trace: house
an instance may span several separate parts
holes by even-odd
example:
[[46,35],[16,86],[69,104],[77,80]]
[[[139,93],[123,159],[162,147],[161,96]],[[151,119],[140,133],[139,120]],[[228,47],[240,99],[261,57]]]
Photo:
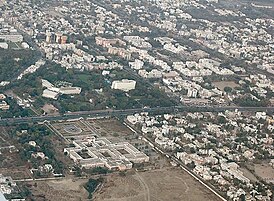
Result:
[[0,103],[0,109],[3,110],[8,110],[10,107],[7,103],[6,101],[2,100]]

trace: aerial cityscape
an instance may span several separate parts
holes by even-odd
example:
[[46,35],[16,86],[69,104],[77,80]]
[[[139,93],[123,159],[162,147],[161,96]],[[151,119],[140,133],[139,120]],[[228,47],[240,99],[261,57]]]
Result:
[[268,0],[0,0],[0,201],[82,201],[86,200],[103,201],[274,201],[274,0]]

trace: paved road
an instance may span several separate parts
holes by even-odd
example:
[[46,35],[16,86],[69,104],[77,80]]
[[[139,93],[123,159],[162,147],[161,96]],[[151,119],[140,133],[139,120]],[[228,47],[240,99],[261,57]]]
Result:
[[219,112],[227,110],[232,110],[232,111],[236,109],[240,111],[266,111],[274,114],[274,107],[237,107],[229,106],[223,107],[195,106],[197,107],[191,106],[176,106],[174,107],[167,107],[145,108],[141,108],[121,110],[103,110],[87,111],[67,113],[62,115],[48,116],[43,115],[39,116],[35,116],[19,118],[14,118],[0,119],[0,125],[5,125],[25,123],[31,123],[49,121],[55,121],[73,119],[78,119],[82,117],[85,118],[113,116],[120,116],[129,115],[142,112],[149,112],[160,113],[175,112],[175,113],[187,111],[193,112],[197,111],[210,112]]

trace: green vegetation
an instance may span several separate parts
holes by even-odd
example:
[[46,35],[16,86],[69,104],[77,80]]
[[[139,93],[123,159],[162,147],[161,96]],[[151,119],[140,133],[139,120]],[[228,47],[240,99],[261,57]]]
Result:
[[[73,69],[66,70],[66,69],[55,63],[47,62],[45,66],[34,73],[26,76],[26,78],[21,80],[18,82],[13,84],[14,92],[22,97],[30,95],[36,100],[34,104],[35,107],[41,107],[46,103],[50,103],[57,107],[61,113],[69,111],[73,112],[78,111],[92,110],[109,108],[118,109],[138,108],[146,106],[148,107],[167,106],[175,105],[167,96],[164,92],[146,82],[140,78],[134,76],[123,70],[112,70],[109,76],[103,76],[101,70],[85,71],[81,71]],[[74,96],[64,95],[60,96],[58,100],[54,100],[46,99],[41,96],[43,91],[41,83],[41,79],[45,79],[54,84],[59,81],[66,81],[71,83],[75,86],[78,86],[82,88],[82,93]],[[111,83],[115,80],[126,79],[133,79],[137,81],[136,89],[126,93],[122,91],[111,89]]]
[[269,101],[265,99],[261,100],[253,99],[252,98],[248,96],[243,96],[245,97],[241,97],[234,99],[234,103],[240,106],[245,107],[266,107],[269,103]]
[[9,49],[9,50],[0,49],[0,81],[6,80],[10,80],[16,77],[16,75],[19,75],[21,71],[22,71],[27,67],[35,63],[38,57],[39,57],[39,53],[35,51],[31,50],[13,50]]
[[[53,145],[49,137],[53,134],[46,128],[46,126],[35,125],[21,124],[16,127],[11,134],[22,146],[19,150],[19,153],[23,161],[29,161],[32,167],[36,169],[40,166],[44,165],[45,164],[50,164],[52,165],[54,169],[54,173],[59,174],[63,174],[64,168],[64,166],[62,162],[57,160],[55,156],[55,153]],[[40,157],[36,158],[35,158],[31,155],[38,152],[42,152],[45,154],[46,158],[42,160]],[[35,175],[37,177],[46,176],[48,175],[44,175],[40,172],[39,172]],[[28,142],[33,141],[35,142],[37,146],[31,146]]]
[[96,167],[92,169],[91,172],[93,174],[106,174],[111,172],[109,169],[101,167]]
[[97,179],[88,179],[90,180],[86,183],[85,188],[89,193],[89,197],[87,198],[92,199],[93,194],[96,189],[97,188],[99,184],[103,182],[103,179],[101,178]]
[[224,91],[228,93],[231,93],[233,89],[230,87],[226,87],[228,86],[224,87]]
[[10,109],[8,110],[0,110],[0,117],[3,118],[11,118],[15,116],[16,117],[25,117],[33,115],[33,112],[29,109],[24,109],[18,105],[15,99],[10,98],[6,98],[5,101],[10,105]]

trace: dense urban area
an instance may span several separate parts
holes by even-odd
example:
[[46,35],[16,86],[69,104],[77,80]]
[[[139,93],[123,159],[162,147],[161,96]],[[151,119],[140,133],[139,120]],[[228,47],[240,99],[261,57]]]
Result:
[[0,201],[57,201],[79,201],[84,200],[107,201],[215,201],[274,201],[274,2],[270,0],[45,0],[0,0]]

